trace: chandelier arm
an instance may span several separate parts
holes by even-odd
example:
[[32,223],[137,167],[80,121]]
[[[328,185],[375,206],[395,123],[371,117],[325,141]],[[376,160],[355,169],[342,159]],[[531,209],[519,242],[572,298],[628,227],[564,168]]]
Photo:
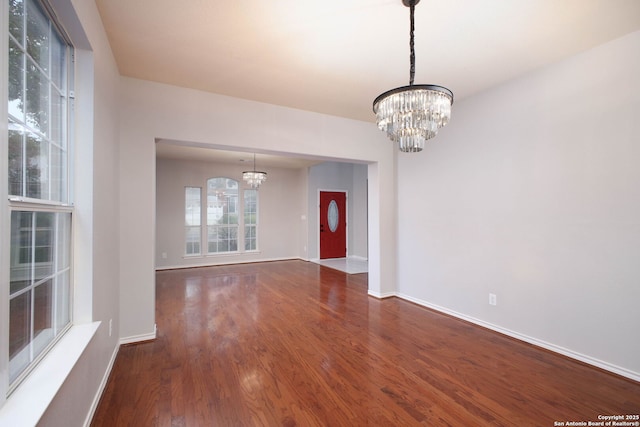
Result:
[[414,83],[415,67],[415,57],[414,36],[414,31],[415,27],[414,22],[414,11],[416,2],[411,0],[410,5],[410,80],[409,84],[411,87]]

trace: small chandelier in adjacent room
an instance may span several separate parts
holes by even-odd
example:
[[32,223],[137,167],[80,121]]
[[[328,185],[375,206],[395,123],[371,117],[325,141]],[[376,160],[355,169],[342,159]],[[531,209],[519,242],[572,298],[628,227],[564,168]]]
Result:
[[243,171],[243,180],[248,184],[254,189],[258,189],[261,184],[267,179],[267,173],[262,171],[256,171],[255,160],[256,157],[254,152],[253,161],[253,171]]
[[392,89],[381,94],[373,101],[373,108],[379,130],[386,131],[388,137],[393,141],[398,143],[401,152],[420,152],[424,147],[425,141],[436,136],[438,130],[449,122],[451,114],[451,107],[453,103],[453,93],[445,87],[434,85],[414,84],[415,64],[414,35],[414,9],[420,0],[402,0],[403,4],[410,8],[410,80],[409,85]]

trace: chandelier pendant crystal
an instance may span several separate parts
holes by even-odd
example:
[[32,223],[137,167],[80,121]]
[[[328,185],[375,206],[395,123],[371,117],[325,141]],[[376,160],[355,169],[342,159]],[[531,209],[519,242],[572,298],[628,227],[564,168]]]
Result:
[[373,101],[373,110],[376,115],[376,121],[379,129],[386,132],[388,137],[399,145],[399,150],[403,152],[420,152],[424,147],[426,141],[436,136],[439,129],[449,122],[451,115],[451,107],[453,103],[453,93],[447,88],[436,85],[414,84],[415,66],[414,33],[414,9],[420,0],[402,0],[403,4],[410,8],[410,85],[392,89],[381,94]]
[[261,184],[266,181],[267,177],[267,173],[262,171],[257,171],[255,164],[255,154],[254,152],[253,165],[253,170],[249,171],[243,171],[243,180],[254,189],[258,189]]

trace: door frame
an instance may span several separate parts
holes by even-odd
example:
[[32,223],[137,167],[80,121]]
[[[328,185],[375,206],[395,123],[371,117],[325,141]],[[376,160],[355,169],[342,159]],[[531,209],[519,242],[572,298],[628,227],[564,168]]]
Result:
[[315,226],[316,233],[317,239],[317,259],[320,260],[320,216],[322,213],[320,210],[321,206],[320,197],[321,192],[330,192],[345,193],[345,236],[346,246],[345,257],[348,258],[349,250],[349,223],[348,219],[349,209],[349,199],[348,190],[342,189],[331,189],[319,188],[317,191],[316,205],[317,219]]

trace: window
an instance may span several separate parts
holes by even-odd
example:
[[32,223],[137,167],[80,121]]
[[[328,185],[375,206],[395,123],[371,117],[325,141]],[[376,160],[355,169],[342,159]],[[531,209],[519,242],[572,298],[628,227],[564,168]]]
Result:
[[10,361],[9,365],[10,381],[15,380],[44,349],[63,331],[70,321],[70,227],[71,217],[70,213],[51,212],[13,211],[11,216],[10,313],[9,327],[10,331],[9,352]]
[[71,232],[73,211],[70,198],[69,135],[68,130],[72,106],[72,49],[49,16],[36,0],[9,0],[9,22],[7,106],[8,120],[7,148],[8,170],[2,182],[8,190],[8,203],[3,204],[10,231],[8,271],[2,273],[2,283],[7,283],[9,321],[8,366],[9,377],[10,391],[71,324]]
[[185,251],[186,255],[199,255],[201,250],[200,248],[201,244],[201,187],[185,187],[185,240],[186,246]]
[[238,181],[228,178],[212,178],[207,181],[207,233],[208,253],[234,252],[238,250]]
[[244,195],[244,243],[245,251],[253,251],[257,250],[257,190],[253,189],[245,189],[243,193]]
[[[185,255],[190,256],[257,251],[258,203],[258,191],[254,189],[244,189],[240,196],[239,182],[233,179],[225,177],[209,178],[206,183],[207,193],[206,213],[203,208],[201,201],[202,193],[201,187],[185,187]],[[206,227],[201,226],[202,214],[206,214]],[[206,243],[206,252],[203,253],[201,247],[203,239]]]

